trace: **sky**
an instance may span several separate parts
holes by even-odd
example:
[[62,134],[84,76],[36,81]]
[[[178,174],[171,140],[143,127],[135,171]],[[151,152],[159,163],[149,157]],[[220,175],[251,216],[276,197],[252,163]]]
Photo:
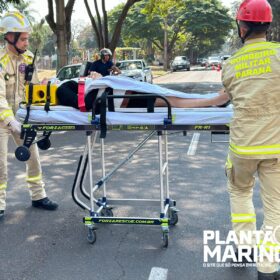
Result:
[[[76,0],[74,7],[74,12],[72,16],[73,20],[75,21],[90,22],[87,12],[85,7],[84,0]],[[31,9],[37,11],[37,13],[32,15],[36,18],[37,22],[38,21],[42,18],[48,13],[48,9],[47,0],[31,0]],[[125,0],[107,0],[105,1],[106,5],[106,10],[108,11],[110,10],[120,3],[125,2]],[[233,1],[234,0],[221,0],[221,1],[225,6],[230,7],[230,6]],[[88,2],[89,2],[90,7],[92,7],[93,1],[89,0]],[[94,8],[90,10],[94,11]],[[100,0],[97,2],[101,2]],[[66,3],[67,0],[65,0]]]
[[[38,21],[46,15],[47,15],[48,11],[48,7],[47,0],[30,0],[32,1],[30,6],[32,10],[34,10],[38,12],[33,14],[32,14],[35,18]],[[89,17],[86,10],[84,2],[84,0],[76,0],[75,3],[74,8],[74,12],[72,16],[73,20],[81,20],[86,22],[90,22]],[[107,0],[105,1],[106,5],[106,10],[108,11],[110,10],[119,4],[123,2],[125,2],[125,0]],[[93,2],[94,1],[90,0],[88,2],[91,8],[92,6],[93,8]],[[91,11],[93,12],[94,10],[92,7]],[[67,3],[67,0],[65,0],[65,3]],[[97,1],[101,3],[101,1],[99,0]]]

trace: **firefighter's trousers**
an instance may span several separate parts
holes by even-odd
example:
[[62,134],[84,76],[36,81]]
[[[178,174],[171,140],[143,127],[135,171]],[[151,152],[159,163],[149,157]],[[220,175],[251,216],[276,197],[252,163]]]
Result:
[[[45,193],[44,183],[42,180],[42,176],[41,167],[39,159],[39,155],[37,145],[31,145],[30,149],[31,155],[29,159],[26,163],[26,178],[27,186],[29,190],[30,194],[32,200],[38,200],[46,197],[46,191]],[[0,128],[0,210],[5,210],[6,206],[6,194],[8,171],[8,165],[7,161],[8,153],[8,140],[10,133],[15,141],[14,142],[18,145],[22,145],[22,141],[19,135],[11,132],[5,128]],[[13,166],[9,167],[13,169]]]
[[[261,244],[266,251],[274,250],[279,251],[280,241],[280,158],[264,159],[250,159],[238,157],[238,156],[230,151],[226,165],[226,171],[228,179],[228,189],[230,197],[231,209],[231,214],[233,229],[240,238],[240,232],[255,231],[256,229],[256,216],[252,198],[253,194],[253,189],[255,182],[255,174],[257,174],[260,182],[260,192],[263,205],[264,217],[262,228],[262,237],[268,234],[272,236],[273,242],[265,242],[265,238],[259,241],[253,239],[252,244],[244,244],[247,245],[254,246],[260,249]],[[266,273],[270,273],[278,270],[278,263],[276,258],[272,261],[266,257],[262,260],[258,259],[257,263],[258,271]]]

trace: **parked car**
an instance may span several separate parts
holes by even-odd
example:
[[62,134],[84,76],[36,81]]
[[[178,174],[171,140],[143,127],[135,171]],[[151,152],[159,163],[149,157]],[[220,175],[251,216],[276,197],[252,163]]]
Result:
[[76,64],[74,64],[63,66],[58,72],[56,76],[56,78],[60,81],[64,81],[62,80],[76,78],[80,76],[80,71],[82,64],[80,63]]
[[205,67],[207,64],[208,60],[206,58],[202,58],[200,62],[200,66]]
[[187,58],[186,56],[176,56],[172,62],[171,60],[170,67],[171,71],[174,72],[172,71],[183,70],[181,69],[185,70],[190,71],[190,62]]
[[219,67],[217,66],[221,67],[221,60],[220,58],[215,56],[216,57],[211,57],[213,56],[209,57],[207,62],[206,67],[210,67],[214,66]]
[[120,69],[122,73],[119,75],[124,76],[126,76],[135,79],[139,81],[151,83],[153,82],[153,78],[151,68],[147,66],[146,62],[144,60],[140,59],[135,59],[137,60],[126,60],[118,61],[115,65]]
[[83,64],[82,63],[78,63],[76,64],[72,64],[61,67],[58,71],[55,77],[50,78],[49,81],[51,81],[51,83],[59,83],[59,82],[67,79],[71,79],[80,77],[80,72]]

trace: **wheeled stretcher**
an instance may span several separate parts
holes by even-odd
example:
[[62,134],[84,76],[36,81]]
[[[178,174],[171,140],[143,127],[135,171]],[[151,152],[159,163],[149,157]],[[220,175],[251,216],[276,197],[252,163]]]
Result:
[[[81,208],[89,211],[89,215],[85,216],[83,221],[88,230],[87,238],[90,243],[96,242],[96,224],[127,224],[160,225],[162,230],[163,247],[167,247],[169,238],[169,226],[175,225],[178,221],[176,201],[170,198],[169,187],[168,148],[168,131],[187,131],[191,130],[202,131],[209,131],[213,133],[228,133],[228,125],[233,111],[229,108],[213,108],[181,109],[172,108],[165,97],[152,94],[141,94],[130,96],[109,95],[107,88],[102,95],[95,102],[92,112],[80,112],[76,109],[57,106],[46,112],[34,106],[30,111],[29,122],[22,126],[23,146],[17,148],[16,157],[23,161],[29,158],[29,148],[35,141],[37,132],[43,132],[43,138],[36,141],[40,149],[48,149],[50,145],[49,137],[53,131],[86,131],[86,142],[83,154],[80,158],[73,185],[72,196],[75,203]],[[116,171],[129,161],[144,145],[149,140],[156,134],[158,138],[159,168],[159,199],[108,199],[107,194],[106,184]],[[104,155],[106,134],[107,130],[149,131],[148,135],[122,160],[111,171],[106,172]],[[146,108],[120,109],[113,112],[107,110],[109,100],[120,98],[139,98],[152,99],[156,97],[162,99],[167,103],[165,108],[155,108],[151,105]],[[161,209],[158,217],[114,217],[112,207],[116,205],[126,206],[130,204],[135,205],[157,206]],[[93,182],[93,169],[92,148],[98,133],[100,133],[101,162],[102,178],[96,182]],[[26,118],[26,108],[21,108],[17,115],[21,120]],[[96,191],[102,188],[103,192],[102,197],[96,197]],[[89,179],[89,188],[86,188],[84,182],[87,174]],[[99,104],[100,114],[96,114],[96,104]],[[81,198],[86,199],[86,204]]]

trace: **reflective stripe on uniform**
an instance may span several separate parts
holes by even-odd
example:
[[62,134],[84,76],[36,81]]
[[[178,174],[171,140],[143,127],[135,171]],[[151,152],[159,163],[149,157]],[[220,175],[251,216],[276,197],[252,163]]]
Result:
[[256,215],[254,214],[238,213],[240,214],[232,213],[231,216],[232,220],[231,218],[232,223],[241,223],[252,222],[256,222]]
[[241,49],[233,56],[229,59],[229,63],[232,65],[242,62],[246,61],[251,60],[259,59],[271,56],[276,55],[276,50],[280,48],[280,45],[278,44],[266,42],[260,42],[262,43],[258,43],[250,44],[245,46]]
[[275,243],[269,242],[263,243],[263,240],[260,240],[260,244],[257,245],[259,249],[260,247],[264,248],[266,251],[270,252],[271,251],[276,252],[280,252],[280,245],[279,243]]
[[13,111],[11,109],[7,109],[5,110],[1,113],[0,114],[0,119],[3,121],[7,118],[11,116],[14,116]]
[[232,143],[230,143],[230,147],[229,145],[230,150],[236,154],[251,155],[255,155],[260,154],[264,155],[269,154],[280,154],[280,144],[271,145],[259,146],[239,146],[235,145]]
[[5,54],[4,56],[0,58],[0,64],[1,62],[3,68],[3,66],[6,67],[10,60],[9,56],[7,55],[9,54]]
[[24,20],[24,16],[20,13],[17,11],[13,11],[15,12],[9,12],[4,16],[7,17],[14,17],[23,27],[25,22]]
[[26,64],[31,64],[33,60],[33,57],[27,54],[24,54],[22,55],[24,59],[24,62],[28,63]]
[[42,180],[42,174],[41,174],[37,176],[34,176],[26,177],[26,181],[29,182],[34,182]]
[[226,162],[226,168],[230,168],[228,169],[232,168],[232,162],[228,154]]
[[233,58],[241,54],[254,51],[260,51],[271,50],[275,49],[280,48],[279,44],[277,44],[269,42],[260,42],[251,44],[245,46],[236,53],[233,57]]
[[7,184],[6,183],[4,184],[0,184],[0,190],[5,190],[7,188]]

